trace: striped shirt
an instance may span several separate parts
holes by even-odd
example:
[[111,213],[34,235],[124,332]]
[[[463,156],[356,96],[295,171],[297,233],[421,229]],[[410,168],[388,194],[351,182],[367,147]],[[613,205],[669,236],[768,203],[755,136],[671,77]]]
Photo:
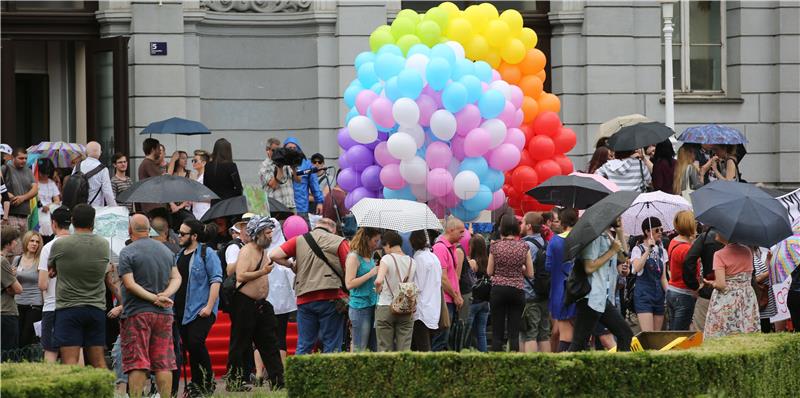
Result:
[[[111,178],[111,183],[113,191],[115,198],[122,192],[128,189],[132,184],[130,177],[120,178],[114,174]],[[130,213],[134,212],[133,203],[123,203],[119,202],[118,205],[127,207]]]
[[618,185],[621,191],[634,191],[643,192],[642,187],[642,182],[644,179],[644,185],[649,186],[652,180],[650,171],[640,160],[633,158],[620,159],[612,159],[595,171],[595,174],[601,175],[610,181]]

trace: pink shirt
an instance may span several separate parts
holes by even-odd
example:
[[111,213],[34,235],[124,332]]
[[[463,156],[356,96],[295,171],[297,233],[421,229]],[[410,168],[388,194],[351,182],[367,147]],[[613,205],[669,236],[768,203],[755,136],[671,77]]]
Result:
[[[460,291],[458,277],[456,272],[455,255],[455,245],[452,244],[442,236],[437,241],[432,248],[433,252],[439,260],[443,271],[443,275],[446,275],[450,285],[454,291],[460,294]],[[454,300],[446,291],[444,294],[445,302],[453,304]]]
[[752,273],[753,269],[753,255],[750,249],[745,246],[737,244],[729,244],[714,254],[713,261],[713,270],[725,270],[726,277],[731,275],[745,272]]

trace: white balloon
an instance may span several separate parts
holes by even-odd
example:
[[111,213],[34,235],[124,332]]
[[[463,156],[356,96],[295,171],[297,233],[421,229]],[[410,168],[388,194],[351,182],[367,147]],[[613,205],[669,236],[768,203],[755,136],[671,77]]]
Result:
[[419,108],[415,101],[409,98],[401,98],[396,100],[392,107],[392,111],[395,121],[397,121],[400,126],[407,126],[415,125],[419,122],[420,113]]
[[363,144],[369,144],[375,141],[378,137],[377,129],[375,125],[368,117],[361,115],[352,118],[347,126],[352,139],[357,142]]
[[471,171],[463,171],[458,173],[454,179],[453,186],[454,192],[456,196],[463,200],[467,200],[472,198],[478,193],[480,186],[480,181],[478,175]]
[[455,53],[457,59],[466,57],[465,56],[465,50],[463,46],[458,42],[454,41],[449,41],[445,43],[445,44],[451,48]]
[[428,64],[430,60],[425,54],[417,53],[409,57],[406,61],[406,68],[417,70],[423,78],[423,83],[426,83],[426,69]]
[[501,92],[504,96],[507,101],[510,101],[512,92],[510,85],[506,82],[502,80],[496,80],[489,84],[489,88],[497,90]]
[[420,156],[415,156],[408,160],[402,160],[399,167],[401,176],[410,184],[424,184],[426,180],[428,168],[426,163]]
[[397,159],[406,160],[413,159],[416,155],[416,142],[412,136],[406,133],[398,132],[390,136],[387,143],[387,148],[391,155]]
[[451,175],[456,175],[459,173],[460,161],[454,156],[450,159],[450,163],[447,169]]
[[414,140],[416,144],[417,149],[421,148],[425,143],[426,135],[424,130],[421,126],[417,125],[413,125],[409,126],[400,126],[399,131],[407,134],[411,136]]
[[490,133],[491,139],[490,150],[498,146],[504,142],[506,135],[507,131],[507,127],[501,120],[497,119],[489,119],[482,124],[481,127]]
[[433,113],[430,120],[430,127],[434,135],[441,140],[448,141],[455,135],[457,124],[455,116],[446,110],[440,109]]

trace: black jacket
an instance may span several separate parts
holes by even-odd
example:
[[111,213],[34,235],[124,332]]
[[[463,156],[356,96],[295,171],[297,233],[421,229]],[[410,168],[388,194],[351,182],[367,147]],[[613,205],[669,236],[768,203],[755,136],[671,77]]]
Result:
[[714,253],[725,246],[716,240],[716,231],[711,229],[699,235],[693,243],[686,256],[683,267],[683,279],[687,287],[693,290],[698,290],[702,281],[697,280],[695,268],[699,258],[702,265],[702,275],[707,278],[714,274],[713,267],[713,261]]
[[203,184],[217,194],[220,199],[211,201],[212,205],[219,201],[233,197],[243,195],[243,189],[238,169],[236,163],[217,163],[212,161],[207,164],[204,171],[203,180]]

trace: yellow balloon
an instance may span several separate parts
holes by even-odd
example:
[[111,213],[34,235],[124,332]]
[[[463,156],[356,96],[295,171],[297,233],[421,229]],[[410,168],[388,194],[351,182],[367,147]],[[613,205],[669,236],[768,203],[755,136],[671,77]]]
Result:
[[456,16],[454,15],[460,12],[460,10],[457,5],[454,4],[450,2],[444,2],[437,7],[447,12],[447,13],[451,19],[452,18]]
[[485,36],[489,44],[494,47],[501,47],[510,37],[510,33],[508,25],[504,21],[498,20],[493,20],[489,22],[489,23],[485,32]]
[[493,4],[489,3],[482,3],[478,6],[482,9],[482,12],[485,18],[490,21],[493,20],[500,18],[497,10]]
[[456,17],[451,20],[447,29],[447,36],[451,39],[458,42],[463,43],[468,43],[473,35],[471,22],[465,18],[461,17]]
[[513,9],[509,9],[504,11],[499,18],[507,24],[512,35],[517,36],[519,35],[523,27],[523,22],[522,15],[517,11]]
[[474,61],[483,60],[486,56],[489,51],[489,45],[484,36],[478,35],[474,35],[471,39],[465,46],[465,54],[467,58]]
[[524,58],[526,54],[525,46],[520,39],[512,38],[505,43],[501,50],[501,56],[504,61],[510,64],[517,64],[521,62]]
[[464,12],[464,16],[472,23],[473,29],[476,33],[482,33],[486,29],[488,22],[483,13],[483,10],[477,5],[472,5],[467,8]]
[[499,54],[495,50],[491,50],[487,52],[487,53],[484,60],[486,62],[494,69],[498,68],[501,62],[501,58]]
[[521,40],[524,45],[526,50],[534,49],[538,42],[538,37],[536,33],[532,29],[528,28],[522,28],[519,39]]

